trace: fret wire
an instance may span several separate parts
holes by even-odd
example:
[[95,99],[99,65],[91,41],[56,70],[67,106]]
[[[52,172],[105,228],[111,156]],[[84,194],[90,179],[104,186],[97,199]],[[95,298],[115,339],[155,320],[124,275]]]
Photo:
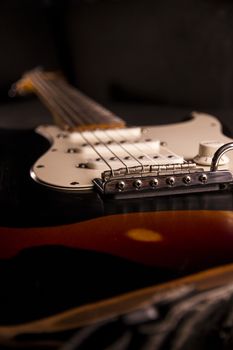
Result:
[[52,97],[50,98],[48,98],[48,93],[44,87],[42,86],[37,77],[33,76],[32,78],[31,76],[31,80],[40,97],[42,98],[51,110],[52,112],[56,111],[56,114],[54,115],[56,119],[59,119],[59,125],[61,120],[62,121],[70,127],[73,127],[70,120],[69,119],[64,117],[64,112],[63,114],[62,108],[59,107]]
[[[135,162],[138,162],[142,168],[143,169],[144,169],[144,165],[130,152],[120,143],[116,140],[110,135],[109,135],[108,131],[104,131],[107,135],[110,138],[116,143],[127,153],[134,159],[137,161]],[[116,131],[119,133],[119,132],[117,129]]]
[[[49,86],[48,82],[45,83],[44,79],[40,77],[38,77],[38,78],[43,86],[44,86],[44,89],[47,89],[48,92],[50,92],[50,96],[54,99],[57,104],[57,105],[61,111],[62,117],[65,119],[70,121],[73,125],[73,127],[76,126],[73,116],[73,114],[69,106],[67,105],[65,106],[61,103],[59,99],[57,99],[55,94],[54,93],[53,89]],[[80,125],[85,125],[81,123]],[[37,73],[36,73],[37,75],[39,74]],[[68,110],[69,108],[69,112]],[[63,109],[63,113],[62,111]],[[67,107],[68,106],[68,109]]]
[[[68,105],[69,104],[72,108],[75,113],[75,114],[72,119],[76,119],[79,123],[83,123],[81,122],[81,118],[86,123],[88,118],[91,125],[93,122],[89,116],[83,116],[83,112],[85,113],[80,106],[74,104],[74,101],[71,96],[68,99],[68,89],[65,90],[65,88],[59,87],[58,84],[53,84],[56,82],[52,81],[51,82],[56,89],[57,90],[57,94],[61,96],[61,98],[65,99],[67,100],[66,104]],[[64,90],[64,94],[63,95],[62,89]]]

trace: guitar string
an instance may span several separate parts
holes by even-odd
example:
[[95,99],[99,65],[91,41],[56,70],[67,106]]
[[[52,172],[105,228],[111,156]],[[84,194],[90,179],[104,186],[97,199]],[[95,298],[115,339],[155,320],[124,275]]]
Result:
[[[112,150],[109,146],[98,137],[97,136],[97,135],[92,132],[94,135],[98,140],[100,142],[118,159],[126,168],[127,172],[129,172],[127,164],[114,152]],[[125,152],[139,164],[142,168],[143,170],[143,164],[130,152],[123,146],[118,142],[107,134],[108,138],[112,139],[115,143],[119,145]],[[65,97],[68,101],[68,95],[66,94],[67,95],[62,94],[63,98],[63,102]],[[58,90],[58,94],[62,95],[61,94],[61,91]],[[72,103],[72,108],[74,109],[75,113],[76,111],[73,106],[73,104]],[[102,131],[105,132],[106,134],[106,131]],[[67,101],[66,102],[67,105]],[[70,102],[70,99],[69,100]]]
[[[35,81],[35,78],[31,78],[31,80],[38,95],[47,106],[51,112],[57,111],[55,115],[54,113],[54,117],[58,125],[62,125],[64,121],[64,120],[61,116],[61,109],[58,109],[53,100],[47,98],[47,93],[44,92],[43,89],[37,81]],[[73,126],[70,124],[70,120],[66,120],[66,125],[68,125],[71,127]]]
[[[68,84],[64,81],[64,84],[60,79],[56,80],[58,82],[63,85],[58,87],[58,84],[54,82],[54,78],[52,82],[50,78],[49,82],[50,83],[46,82],[46,87],[52,92],[52,97],[54,97],[54,90],[57,89],[56,95],[60,95],[60,98],[64,100],[64,94],[63,90],[65,89],[65,96],[69,99],[68,103],[65,101],[67,108],[66,112],[69,112],[70,117],[74,120],[78,121],[80,125],[86,125],[88,118],[91,123],[95,122],[98,124],[100,120],[94,119],[93,112],[91,113],[92,115],[85,114],[88,109],[90,110],[94,108],[95,113],[96,115],[96,110],[100,109],[105,115],[100,115],[104,119],[121,119],[109,112],[104,108],[99,105],[87,97],[88,96],[83,95],[83,100],[81,100],[82,94],[74,89]],[[40,77],[43,76],[43,72],[37,70],[32,74],[37,75],[37,79],[39,79],[44,86],[45,82],[44,79]],[[74,100],[73,97],[77,99],[77,95],[79,99],[80,104],[74,104]],[[85,124],[78,117],[78,115],[83,118],[85,118]],[[85,107],[83,102],[84,100],[88,100]],[[71,111],[70,107],[72,105],[73,111]],[[60,107],[64,107],[64,102]],[[83,117],[80,111],[84,113]],[[79,107],[84,107],[84,109]],[[98,115],[99,113],[101,111],[98,111]],[[74,110],[75,114],[73,114]]]
[[[136,145],[138,144],[133,143],[132,146],[138,150],[145,156],[151,160],[154,164],[156,164],[155,160],[152,158],[146,153],[140,149],[141,148]],[[121,130],[115,130],[115,132],[117,132],[120,136],[124,137],[121,132]],[[147,147],[148,147],[152,149],[154,151],[152,147],[153,146],[151,146],[147,144],[146,143]]]
[[[94,136],[101,144],[105,146],[105,148],[109,150],[113,155],[115,157],[124,165],[128,173],[128,167],[126,163],[114,152],[112,150],[107,144],[100,139],[97,135],[92,132],[91,132]],[[106,160],[105,158],[96,148],[86,137],[84,137],[83,133],[80,133],[80,134],[85,140],[95,151],[105,162],[111,169],[112,170],[113,170],[111,166]],[[65,102],[65,106],[66,106],[68,105],[66,99],[67,101],[66,95],[60,93],[62,92],[58,90],[57,93],[62,98],[63,102]],[[69,107],[70,112],[73,108],[71,106],[71,108]],[[63,105],[63,109],[67,107],[64,107],[64,103]],[[76,112],[75,109],[74,112]],[[130,154],[129,151],[128,154]]]
[[59,119],[63,120],[63,122],[72,128],[73,127],[75,126],[74,122],[69,118],[67,118],[64,114],[64,108],[61,106],[57,104],[56,100],[54,100],[54,96],[50,95],[46,88],[42,83],[40,78],[37,75],[33,74],[30,78],[33,84],[33,85],[37,92],[39,96],[43,97],[42,98],[48,106],[49,107],[50,105],[51,112],[56,112],[55,116],[59,116]]
[[[69,115],[73,117],[72,119],[75,119],[77,111],[77,105],[72,104],[70,107],[71,100],[69,97],[69,106],[67,102],[65,102],[66,109],[63,102],[62,108],[66,111],[68,110]],[[133,154],[118,142],[111,136],[107,133],[108,138],[112,139],[116,144],[117,144],[126,152],[142,167],[143,171],[144,167],[143,163],[136,158]],[[112,150],[109,146],[98,137],[94,134],[95,137],[113,154],[125,167],[127,172],[129,172],[127,164],[114,152]],[[113,173],[113,170],[110,164],[106,161],[105,157],[101,155],[93,145],[89,142],[87,138],[82,135],[82,136],[86,142],[90,145],[99,156],[106,164],[111,170]],[[42,72],[35,72],[34,77],[36,73],[37,77],[37,83],[39,78],[40,79],[44,86],[44,80],[41,78]],[[60,95],[63,99],[64,102],[64,95],[63,93],[62,95],[60,89],[55,85],[56,90],[57,88],[57,92],[55,95]],[[54,88],[51,85],[51,81],[49,87],[47,81],[47,90],[48,89],[52,92],[52,96],[54,96]],[[140,150],[139,148],[132,144],[133,147],[138,150],[148,157],[145,153]],[[75,117],[74,117],[73,112],[75,112]]]
[[107,160],[106,161],[105,157],[103,157],[101,153],[96,150],[96,147],[91,143],[89,141],[83,134],[84,133],[79,133],[81,136],[85,141],[98,155],[105,163],[110,169],[113,176],[114,176],[114,170]]
[[[90,142],[89,141],[84,135],[82,135],[84,134],[79,132],[80,135],[84,140],[96,153],[105,163],[109,168],[111,171],[113,175],[114,173],[114,171],[112,167],[102,154],[99,152],[98,151],[94,145]],[[63,108],[65,112],[66,111],[67,103],[66,103],[65,107],[63,104]],[[38,76],[37,78],[37,83],[38,81]],[[42,77],[41,80],[43,80]],[[50,88],[49,90],[51,90]],[[48,89],[48,86],[47,87]]]
[[[119,142],[110,135],[109,136],[109,132],[108,131],[104,131],[110,139],[111,139],[118,145],[131,157],[136,160],[137,164],[138,162],[142,168],[143,171],[144,167],[142,163],[130,152]],[[128,172],[128,167],[127,170]]]
[[[50,80],[48,84],[48,81],[46,84],[46,88],[52,92],[52,96],[60,96],[58,104],[64,109],[65,109],[66,114],[72,119],[72,121],[78,122],[79,126],[84,126],[88,124],[87,122],[89,118],[90,125],[94,122],[92,121],[96,122],[92,116],[92,120],[91,121],[87,114],[85,114],[85,110],[81,109],[77,104],[72,103],[72,109],[71,106],[71,102],[73,99],[71,100],[68,95],[67,91],[65,91],[65,94],[55,85],[57,91],[55,91],[54,86]],[[41,82],[43,85],[45,84],[44,79],[41,78]],[[83,114],[82,112],[84,112],[84,116]]]
[[71,86],[67,83],[63,84],[62,80],[57,80],[56,83],[59,87],[61,90],[68,92],[71,99],[75,98],[75,99],[78,103],[76,104],[76,108],[80,108],[81,105],[84,109],[85,112],[85,107],[90,113],[90,110],[92,115],[91,116],[96,124],[100,124],[100,119],[104,123],[109,123],[109,120],[113,121],[112,122],[116,121],[123,122],[123,120],[122,120],[110,111],[100,105],[96,102],[91,99],[87,96],[83,94],[79,91]]
[[[76,119],[78,118],[77,116],[78,114],[79,118],[83,120],[84,118],[84,122],[88,122],[88,120],[90,124],[94,122],[96,122],[95,121],[91,115],[87,114],[86,113],[86,109],[83,108],[83,104],[82,106],[74,103],[74,100],[71,95],[69,95],[68,85],[67,83],[67,87],[61,88],[58,84],[58,82],[55,83],[55,81],[51,81],[50,83],[52,86],[53,90],[57,90],[57,94],[61,94],[62,95],[65,93],[67,97],[69,100],[69,104],[76,113],[74,118]],[[66,84],[65,82],[64,80],[64,84]],[[61,90],[64,90],[64,93],[63,91]],[[84,125],[84,124],[85,123],[81,124]]]
[[[111,148],[97,136],[94,132],[90,131],[90,132],[98,141],[100,143],[104,146],[105,146],[105,148],[109,150],[113,156],[119,160],[125,167],[128,173],[128,168],[124,161],[114,152],[113,152]],[[111,169],[112,173],[113,172],[113,168],[112,167],[103,155],[101,155],[101,154],[91,142],[85,137],[83,133],[80,133],[85,140],[95,151],[100,157],[102,159],[106,162],[104,163],[108,162],[107,163]],[[67,100],[67,95],[62,94],[61,91],[57,91],[58,95],[62,95],[63,99],[64,102],[65,100],[65,104],[66,106],[69,100],[68,98]],[[76,110],[73,111],[76,112]]]
[[94,132],[92,132],[94,135],[99,141],[100,142],[111,152],[114,156],[115,157],[125,166],[127,173],[129,173],[129,170],[127,164],[116,154],[114,154],[116,153],[112,151],[110,147],[97,136],[96,135]]
[[[106,133],[108,137],[112,140],[126,152],[127,152],[127,154],[137,162],[142,168],[142,170],[144,166],[132,153],[116,140],[105,131],[102,131]],[[94,136],[105,145],[116,157],[126,168],[128,173],[128,167],[126,163],[119,157],[116,154],[116,153],[111,150],[107,145],[107,144],[102,141],[96,135]],[[144,156],[149,157],[149,158],[154,164],[154,160],[145,153],[140,150],[136,145],[132,144],[133,147],[137,150],[138,150],[144,154]],[[76,90],[71,87],[70,86],[70,91],[76,98]],[[66,94],[67,97],[70,97],[68,96],[70,95]],[[69,87],[69,85],[66,86]],[[72,100],[70,99],[69,99],[70,101]],[[95,103],[94,100],[93,103]],[[81,92],[80,95],[81,97]],[[68,92],[67,90],[66,92]],[[60,82],[61,84],[61,81]],[[97,119],[96,120],[97,122]]]
[[[126,169],[127,173],[129,173],[128,167],[126,163],[114,152],[113,152],[111,148],[97,136],[94,132],[90,131],[98,141],[108,149],[113,155],[115,157],[121,162]],[[118,143],[121,148],[130,156],[134,159],[135,159],[137,163],[139,163],[143,170],[143,164],[136,158],[126,149],[120,144]],[[65,98],[67,101],[67,99],[66,95],[63,95],[63,102]],[[113,140],[113,141],[117,143],[116,140]],[[102,131],[105,132],[106,134],[106,131]],[[103,159],[102,156],[101,158]],[[108,136],[109,138],[109,135]]]
[[[36,72],[34,76],[36,75],[37,79],[37,83],[39,79],[39,84],[44,87],[44,90],[47,90],[48,93],[50,93],[50,97],[54,100],[59,110],[61,110],[61,117],[66,120],[69,119],[73,125],[74,128],[76,126],[75,121],[75,117],[74,119],[73,113],[68,105],[65,107],[63,103],[61,103],[60,99],[56,98],[56,96],[54,93],[53,89],[49,86],[48,82],[44,82],[46,81],[40,76],[43,75]],[[84,125],[82,121],[80,121],[80,125]],[[62,110],[63,108],[63,112],[62,114]]]

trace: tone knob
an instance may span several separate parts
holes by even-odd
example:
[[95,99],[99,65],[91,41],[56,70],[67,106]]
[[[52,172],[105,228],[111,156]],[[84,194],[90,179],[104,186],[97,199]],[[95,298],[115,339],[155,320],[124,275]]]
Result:
[[[197,156],[195,157],[194,158],[194,162],[201,165],[210,166],[212,161],[212,159],[215,153],[215,152],[224,144],[217,141],[213,141],[212,140],[208,141],[202,141],[199,145],[199,151]],[[229,158],[225,155],[223,155],[220,160],[219,163],[219,165],[224,165],[228,163],[229,162]]]

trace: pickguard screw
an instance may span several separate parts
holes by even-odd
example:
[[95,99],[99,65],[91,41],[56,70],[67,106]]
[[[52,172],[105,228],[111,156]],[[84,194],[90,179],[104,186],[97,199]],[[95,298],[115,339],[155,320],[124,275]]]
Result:
[[87,164],[85,163],[80,163],[79,165],[78,163],[78,166],[75,167],[82,168],[87,168]]
[[160,145],[164,147],[167,146],[167,142],[163,141],[162,142],[161,140]]
[[67,151],[67,153],[78,153],[79,150],[76,148],[69,148]]

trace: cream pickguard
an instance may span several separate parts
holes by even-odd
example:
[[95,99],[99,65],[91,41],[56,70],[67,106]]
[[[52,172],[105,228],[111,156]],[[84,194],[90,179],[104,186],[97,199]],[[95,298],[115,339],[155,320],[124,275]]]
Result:
[[[220,122],[215,117],[201,113],[193,112],[191,120],[184,122],[175,124],[160,126],[153,126],[122,129],[118,130],[114,129],[105,131],[68,132],[60,130],[57,126],[39,126],[36,131],[48,139],[51,143],[51,147],[33,166],[31,172],[33,179],[45,185],[57,188],[69,190],[85,190],[93,187],[93,179],[100,178],[102,173],[111,169],[115,170],[126,167],[137,167],[151,165],[167,165],[181,164],[185,161],[191,161],[202,162],[203,158],[205,164],[196,164],[208,172],[212,157],[218,147],[222,144],[228,143],[232,141],[231,139],[222,134]],[[218,169],[228,169],[233,173],[233,153],[229,152],[220,164]],[[200,144],[207,141],[213,143],[208,147],[209,157],[204,154],[196,158],[199,152]],[[201,149],[201,152],[206,152]]]
[[53,113],[55,126],[39,126],[36,131],[50,141],[52,147],[32,166],[31,175],[34,180],[44,185],[63,190],[88,190],[95,186],[102,194],[113,195],[139,196],[144,195],[169,195],[179,193],[211,191],[230,189],[233,183],[233,153],[224,154],[233,148],[233,144],[231,139],[223,135],[219,121],[214,117],[206,114],[194,112],[190,121],[170,125],[127,128],[123,120],[94,101],[72,86],[58,74],[51,72],[44,72],[40,69],[35,69],[23,75],[22,79],[16,83],[15,88],[17,93],[35,92]]

